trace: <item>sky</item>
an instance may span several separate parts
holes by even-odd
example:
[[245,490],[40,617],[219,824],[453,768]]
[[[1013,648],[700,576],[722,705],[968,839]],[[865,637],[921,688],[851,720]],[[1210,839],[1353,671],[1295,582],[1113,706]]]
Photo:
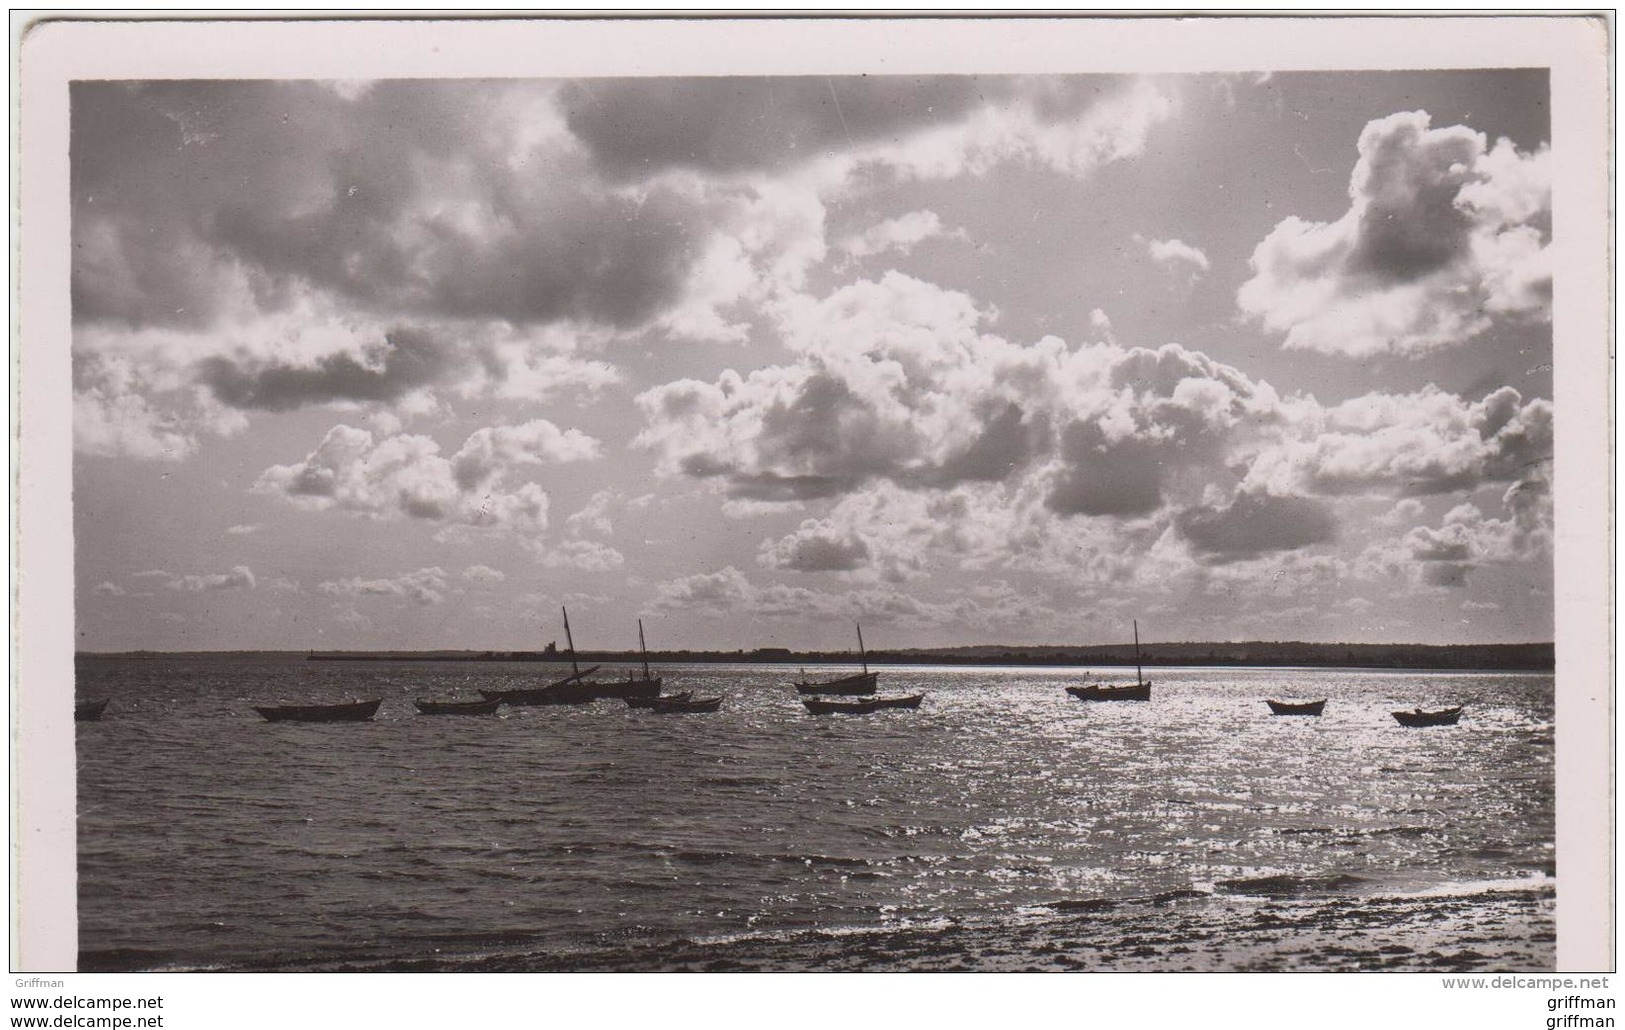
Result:
[[75,595],[81,649],[534,649],[561,638],[565,605],[580,648],[632,647],[641,617],[655,649],[850,648],[857,620],[870,647],[1122,643],[1137,619],[1143,639],[1468,643],[1552,639],[1552,162],[1545,72],[1504,70],[1163,76],[691,78],[530,80],[76,82],[71,92]]

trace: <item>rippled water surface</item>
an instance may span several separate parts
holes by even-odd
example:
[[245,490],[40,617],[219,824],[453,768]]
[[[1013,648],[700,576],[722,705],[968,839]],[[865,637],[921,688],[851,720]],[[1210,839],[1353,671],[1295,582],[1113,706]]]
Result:
[[[852,717],[807,715],[788,683],[794,670],[763,666],[672,666],[665,688],[728,697],[716,715],[663,716],[607,700],[584,706],[506,709],[497,717],[421,717],[412,697],[477,697],[476,691],[550,679],[551,667],[498,663],[310,663],[294,657],[213,657],[79,660],[78,696],[113,700],[102,722],[78,724],[79,945],[99,966],[264,968],[341,959],[413,962],[519,948],[545,952],[832,929],[999,923],[1035,911],[1192,891],[1217,897],[1345,898],[1361,892],[1461,892],[1504,880],[1540,880],[1553,874],[1552,676],[1331,670],[1157,669],[1151,703],[1080,703],[1062,692],[1080,670],[882,668],[881,693],[928,693],[921,709]],[[374,723],[318,725],[263,722],[249,704],[384,697]],[[1388,715],[1391,709],[1465,701],[1468,715],[1455,728],[1404,730]],[[1323,718],[1271,717],[1263,698],[1330,698]]]

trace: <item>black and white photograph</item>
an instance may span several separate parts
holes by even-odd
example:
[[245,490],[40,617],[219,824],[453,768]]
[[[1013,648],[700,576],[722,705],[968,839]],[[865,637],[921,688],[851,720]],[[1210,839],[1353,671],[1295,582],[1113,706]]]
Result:
[[223,60],[62,83],[60,339],[19,337],[23,408],[36,352],[59,365],[65,465],[33,466],[70,522],[17,529],[59,537],[65,682],[18,682],[23,703],[50,707],[70,780],[68,964],[20,962],[14,886],[12,967],[103,973],[751,972],[1488,973],[1612,969],[1612,949],[1563,951],[1566,940],[1612,939],[1612,905],[1559,908],[1568,873],[1612,847],[1612,779],[1585,784],[1596,820],[1562,835],[1564,733],[1613,723],[1607,639],[1563,618],[1560,597],[1592,598],[1607,542],[1608,280],[1554,213],[1606,226],[1607,198],[1561,192],[1564,164],[1606,178],[1605,145],[1563,149],[1564,70],[1538,60],[1314,67],[1285,53],[1237,68],[1092,59],[1090,21],[1078,19],[1074,63],[827,61],[824,50],[781,68],[498,59],[456,73],[231,70]]

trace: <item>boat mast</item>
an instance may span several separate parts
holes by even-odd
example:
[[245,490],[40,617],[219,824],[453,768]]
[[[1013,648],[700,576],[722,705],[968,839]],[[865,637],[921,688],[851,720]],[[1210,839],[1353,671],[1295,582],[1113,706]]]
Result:
[[860,649],[860,660],[862,663],[863,673],[866,675],[869,671],[867,667],[866,656],[861,630],[861,625],[855,622]]
[[1137,683],[1143,683],[1143,673],[1141,665],[1141,660],[1137,628],[1137,619],[1133,621],[1134,630],[1135,652],[1136,653]]
[[563,611],[564,625],[566,631],[567,643],[569,650],[572,664],[573,678],[579,678],[580,674],[579,667],[577,663],[574,646],[568,619],[567,609],[561,606],[561,611]]
[[640,650],[642,657],[643,676],[645,680],[650,679],[650,671],[647,654],[643,626],[640,618],[638,624],[639,630]]

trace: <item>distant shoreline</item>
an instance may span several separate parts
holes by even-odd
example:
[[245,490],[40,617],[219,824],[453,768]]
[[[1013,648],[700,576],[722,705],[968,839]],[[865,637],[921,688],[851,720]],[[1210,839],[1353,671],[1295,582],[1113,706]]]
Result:
[[[1284,667],[1398,670],[1554,672],[1556,652],[1552,643],[1474,645],[1324,644],[1289,642],[1249,642],[1245,643],[1187,643],[1143,645],[1139,663],[1147,667]],[[1049,667],[1105,666],[1130,667],[1137,664],[1132,650],[1124,648],[979,645],[955,648],[877,651],[867,654],[869,665],[925,665]],[[320,662],[564,662],[570,657],[556,650],[520,651],[429,650],[425,651],[180,651],[81,652],[75,657],[128,658],[253,655],[299,657]],[[786,649],[766,648],[747,651],[650,651],[646,657],[651,664],[716,664],[811,665],[854,663],[858,656],[850,652],[793,652]],[[628,651],[577,651],[575,660],[585,664],[626,664],[643,662],[645,655]]]

